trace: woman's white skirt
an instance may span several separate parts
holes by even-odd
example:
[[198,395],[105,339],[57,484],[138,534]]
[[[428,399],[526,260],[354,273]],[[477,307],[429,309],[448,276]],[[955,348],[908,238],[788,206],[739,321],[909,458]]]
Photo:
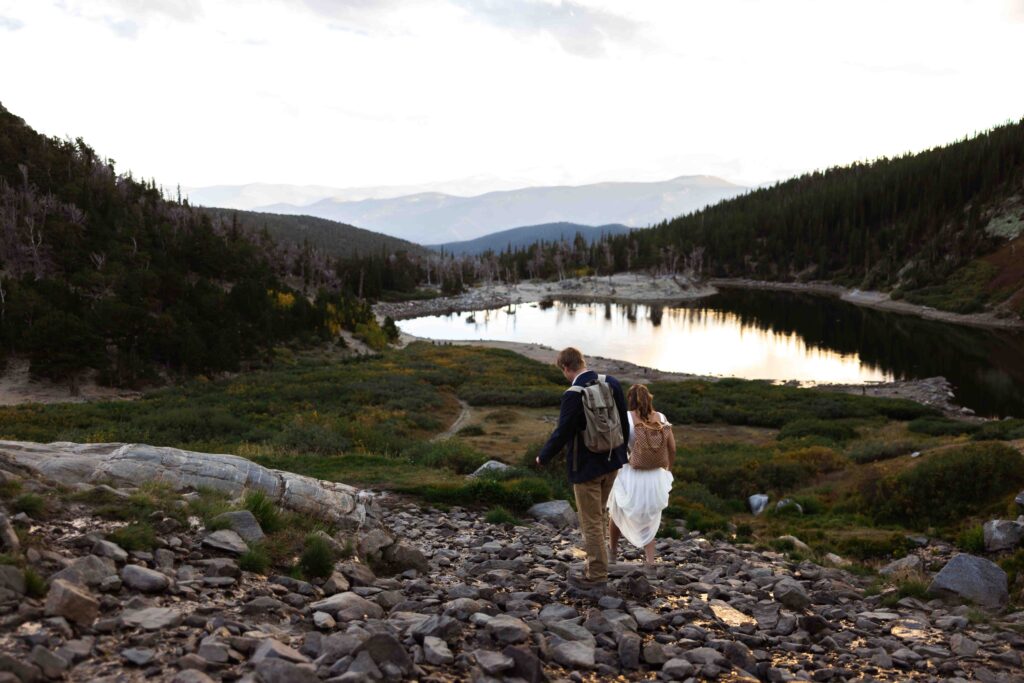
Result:
[[636,470],[626,463],[619,471],[609,496],[607,506],[611,518],[627,540],[640,549],[653,540],[660,526],[662,511],[668,505],[673,479],[672,473],[663,468],[652,470]]

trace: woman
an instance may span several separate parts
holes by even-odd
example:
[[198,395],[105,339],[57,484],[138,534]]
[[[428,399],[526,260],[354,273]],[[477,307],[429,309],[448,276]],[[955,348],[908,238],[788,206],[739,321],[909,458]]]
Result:
[[628,418],[630,427],[629,445],[629,463],[622,467],[614,483],[608,500],[610,546],[611,558],[617,557],[618,543],[620,535],[645,552],[645,564],[654,564],[655,535],[660,527],[662,510],[667,507],[673,479],[671,472],[675,457],[675,442],[671,426],[663,414],[654,410],[652,396],[645,385],[634,384],[627,393]]

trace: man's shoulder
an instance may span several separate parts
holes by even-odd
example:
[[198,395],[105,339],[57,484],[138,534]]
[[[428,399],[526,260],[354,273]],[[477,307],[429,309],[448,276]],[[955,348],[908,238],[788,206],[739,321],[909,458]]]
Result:
[[615,377],[611,375],[604,375],[605,381],[614,386],[621,386],[620,381]]

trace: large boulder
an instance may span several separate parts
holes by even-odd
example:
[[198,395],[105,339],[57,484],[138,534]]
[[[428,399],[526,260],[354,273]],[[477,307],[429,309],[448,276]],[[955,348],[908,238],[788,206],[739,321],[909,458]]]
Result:
[[350,486],[263,467],[247,459],[232,455],[202,453],[142,444],[79,444],[64,442],[45,444],[0,440],[0,462],[7,461],[36,472],[49,479],[70,486],[85,482],[108,482],[135,487],[140,482],[157,480],[168,484],[177,490],[211,488],[237,497],[247,490],[260,490],[283,507],[346,527],[357,528],[365,521],[366,511],[358,490]]
[[578,519],[576,513],[572,508],[569,502],[565,500],[558,500],[535,504],[528,509],[527,514],[539,520],[549,522],[557,528],[570,527],[575,527],[578,523]]
[[983,525],[984,544],[987,552],[994,552],[1012,549],[1018,546],[1024,538],[1024,523],[1006,520],[991,520]]
[[952,597],[969,600],[982,606],[996,608],[1005,605],[1009,599],[1006,573],[997,565],[986,559],[967,554],[958,554],[951,559],[934,578],[929,587],[929,593],[942,597]]

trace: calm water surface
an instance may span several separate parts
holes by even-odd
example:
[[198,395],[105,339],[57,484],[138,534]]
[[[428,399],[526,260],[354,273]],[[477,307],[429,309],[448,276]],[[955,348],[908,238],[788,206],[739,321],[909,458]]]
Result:
[[959,402],[985,415],[1024,415],[1024,338],[1021,334],[967,328],[856,307],[833,298],[788,293],[731,290],[693,304],[670,306],[595,303],[543,302],[468,313],[423,317],[398,323],[404,331],[417,336],[447,340],[498,340],[544,344],[552,347],[577,346],[587,354],[621,359],[666,371],[760,379],[829,383],[862,383],[943,375],[953,382]]

